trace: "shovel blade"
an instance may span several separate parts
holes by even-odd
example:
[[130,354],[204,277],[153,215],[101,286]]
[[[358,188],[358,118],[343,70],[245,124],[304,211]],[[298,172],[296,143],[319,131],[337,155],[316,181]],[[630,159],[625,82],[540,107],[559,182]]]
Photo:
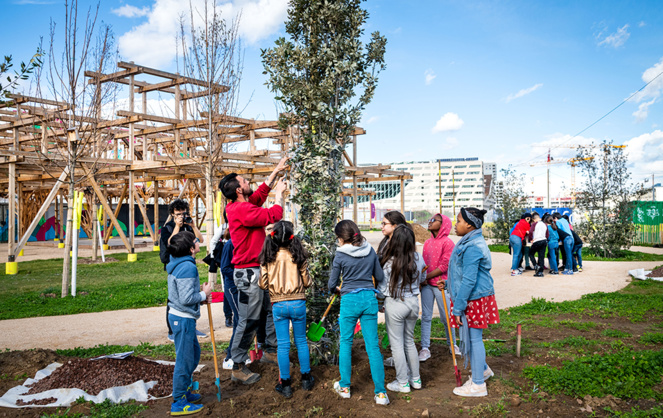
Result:
[[307,336],[310,341],[316,342],[320,340],[324,334],[326,330],[324,327],[322,327],[320,323],[316,324],[317,323],[311,323],[309,327],[309,331],[307,332]]
[[221,393],[220,382],[220,378],[218,377],[216,377],[216,379],[215,383],[217,387],[217,396],[218,402],[221,402]]
[[251,362],[253,362],[259,359],[258,355],[258,351],[256,350],[250,350],[249,354]]

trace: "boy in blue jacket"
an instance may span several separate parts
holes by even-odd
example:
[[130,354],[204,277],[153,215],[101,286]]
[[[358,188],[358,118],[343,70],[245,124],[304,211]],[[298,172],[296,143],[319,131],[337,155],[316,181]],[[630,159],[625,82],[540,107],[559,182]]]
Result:
[[168,247],[171,258],[166,267],[168,274],[168,304],[170,308],[168,320],[173,331],[176,354],[176,361],[173,378],[173,402],[171,406],[171,415],[175,416],[195,414],[201,411],[204,406],[192,404],[201,400],[201,395],[192,393],[191,389],[192,375],[199,362],[201,351],[196,335],[196,321],[200,316],[200,304],[209,298],[212,288],[210,283],[206,283],[201,287],[195,256],[200,250],[199,241],[192,232],[183,231],[171,237]]

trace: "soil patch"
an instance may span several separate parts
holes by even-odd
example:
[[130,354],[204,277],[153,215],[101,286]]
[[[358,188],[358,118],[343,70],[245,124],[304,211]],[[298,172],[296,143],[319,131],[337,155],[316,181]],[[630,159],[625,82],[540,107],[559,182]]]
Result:
[[431,232],[429,231],[424,227],[418,224],[412,224],[413,230],[415,234],[415,236],[416,242],[424,244],[423,243],[431,237]]
[[649,274],[645,277],[663,277],[663,266],[661,266],[655,269]]
[[27,394],[34,394],[57,388],[76,388],[81,389],[90,394],[96,396],[103,390],[113,387],[129,385],[140,380],[147,382],[154,381],[159,382],[147,392],[156,397],[169,396],[172,392],[172,382],[174,366],[166,365],[134,357],[130,357],[121,360],[115,359],[101,359],[97,360],[72,358],[58,368],[49,376],[35,383]]

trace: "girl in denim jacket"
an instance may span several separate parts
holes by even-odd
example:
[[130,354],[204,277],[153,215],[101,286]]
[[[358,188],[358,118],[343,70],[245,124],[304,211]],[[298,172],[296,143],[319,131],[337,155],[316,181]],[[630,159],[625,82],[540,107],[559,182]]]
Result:
[[454,394],[465,397],[475,397],[488,396],[485,381],[494,375],[486,363],[486,354],[482,336],[483,330],[490,324],[499,323],[499,315],[494,293],[493,280],[490,271],[492,264],[490,252],[483,236],[481,229],[486,211],[468,207],[460,210],[455,228],[457,235],[462,237],[455,247],[449,265],[448,282],[452,299],[451,310],[453,315],[450,319],[452,326],[460,328],[461,349],[466,365],[469,357],[473,376],[464,385],[453,390]]

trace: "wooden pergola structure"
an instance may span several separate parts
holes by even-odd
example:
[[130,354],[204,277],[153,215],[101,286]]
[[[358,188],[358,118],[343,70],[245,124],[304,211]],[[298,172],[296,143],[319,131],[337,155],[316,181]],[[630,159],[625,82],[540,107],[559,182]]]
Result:
[[[97,240],[94,222],[98,203],[102,206],[105,245],[115,229],[131,257],[135,249],[134,222],[136,206],[147,221],[147,203],[153,202],[155,225],[159,219],[159,198],[165,204],[178,197],[188,197],[190,202],[202,200],[209,215],[215,186],[207,187],[203,167],[210,161],[207,152],[210,138],[218,144],[213,177],[216,181],[229,172],[236,172],[256,183],[267,177],[281,157],[298,142],[297,128],[280,129],[277,121],[263,121],[220,114],[196,113],[191,101],[204,96],[226,94],[227,87],[127,62],[119,62],[117,71],[110,74],[85,72],[87,83],[99,87],[107,83],[114,83],[128,93],[128,110],[117,110],[109,115],[99,104],[95,117],[83,116],[71,104],[39,97],[10,95],[11,101],[0,104],[0,195],[8,197],[8,275],[17,273],[16,259],[46,211],[54,202],[57,222],[56,235],[62,243],[66,189],[73,174],[75,189],[84,193],[89,208],[83,216],[82,227],[93,238],[95,256]],[[344,151],[344,160],[347,177],[343,182],[353,184],[342,193],[354,197],[354,216],[356,221],[358,194],[372,193],[358,189],[357,182],[404,180],[411,178],[409,174],[384,165],[357,166],[357,136],[366,132],[356,127],[353,136],[352,156]],[[148,109],[148,94],[174,98],[173,114],[168,116],[151,114]],[[123,204],[128,204],[129,222],[126,235],[116,219]],[[158,227],[154,231],[148,221],[146,227],[155,249],[159,246]],[[401,210],[403,210],[403,191],[401,187]],[[199,219],[195,211],[196,221],[202,224],[205,219]],[[208,242],[213,232],[207,229]],[[216,126],[213,133],[208,126]],[[241,147],[243,151],[232,151]]]

